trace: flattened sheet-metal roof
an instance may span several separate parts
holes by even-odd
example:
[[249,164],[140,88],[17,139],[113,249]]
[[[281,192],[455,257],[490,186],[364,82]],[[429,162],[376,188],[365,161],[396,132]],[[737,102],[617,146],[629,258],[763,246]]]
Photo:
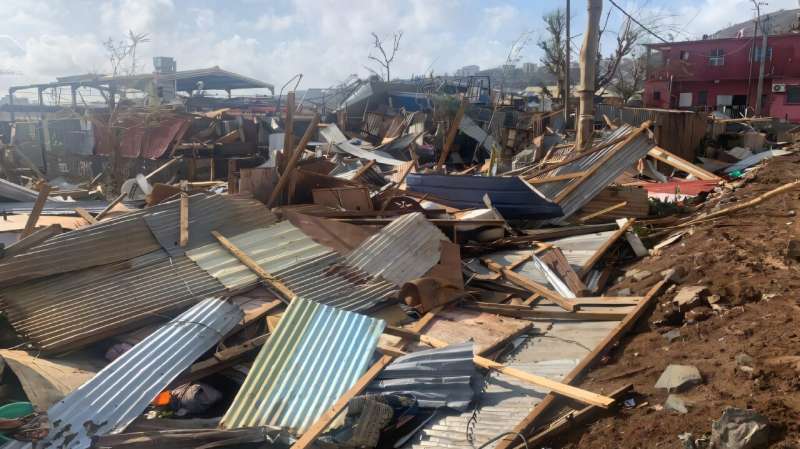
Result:
[[[94,377],[47,411],[52,427],[47,438],[38,443],[36,447],[56,447],[64,449],[81,449],[90,447],[92,435],[102,435],[121,431],[145,410],[150,401],[183,371],[214,345],[242,319],[242,312],[237,306],[216,298],[209,298],[201,302],[163,326],[102,370]],[[31,443],[13,442],[3,447],[7,449],[33,448]]]
[[175,207],[148,214],[144,219],[160,244],[172,256],[184,255],[185,249],[196,248],[216,241],[210,232],[215,229],[225,234],[235,234],[261,227],[266,227],[276,222],[277,218],[268,210],[264,204],[254,199],[227,195],[194,195],[189,198],[189,240],[186,247],[179,247],[179,208]]
[[283,316],[275,332],[265,344],[254,362],[246,379],[220,424],[222,428],[252,427],[264,425],[287,428],[290,432],[302,433],[346,391],[355,383],[365,370],[385,326],[383,321],[355,313],[340,310],[299,298],[292,302]]
[[[345,264],[343,258],[331,249],[317,243],[288,221],[283,221],[267,228],[258,229],[237,235],[225,235],[231,242],[253,259],[266,271],[284,282],[292,291],[306,299],[347,310],[360,311],[367,310],[386,300],[397,288],[385,280]],[[237,289],[260,282],[258,277],[217,242],[186,252],[188,257],[230,289]]]
[[49,351],[63,351],[76,348],[127,331],[132,327],[145,321],[164,317],[166,313],[187,308],[198,300],[224,291],[224,286],[185,256],[171,258],[161,249],[152,253],[112,265],[92,268],[31,281],[3,289],[1,295],[3,309],[14,329],[41,349]]
[[439,262],[441,254],[441,241],[449,241],[447,237],[435,226],[425,219],[422,213],[416,212],[410,214],[406,214],[394,220],[377,233],[371,236],[347,256],[346,263],[399,285],[422,276]]

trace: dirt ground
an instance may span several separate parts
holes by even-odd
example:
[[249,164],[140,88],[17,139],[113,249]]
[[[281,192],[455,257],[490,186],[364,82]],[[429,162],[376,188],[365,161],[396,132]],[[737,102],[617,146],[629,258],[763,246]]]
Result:
[[[592,371],[582,385],[589,390],[608,393],[626,384],[633,384],[640,396],[635,408],[625,409],[596,421],[581,432],[554,446],[574,449],[631,448],[683,448],[678,435],[689,431],[696,439],[710,433],[712,421],[720,417],[724,408],[731,406],[753,409],[769,418],[772,424],[770,431],[770,448],[800,448],[800,317],[800,263],[787,255],[789,241],[800,237],[800,188],[731,216],[697,226],[692,234],[662,250],[660,255],[647,257],[631,267],[656,274],[673,267],[684,267],[688,272],[677,286],[663,294],[651,316],[643,317],[638,326],[610,356],[610,360]],[[798,179],[799,157],[794,155],[775,159],[759,170],[752,181],[728,195],[710,199],[702,210],[729,206]],[[659,376],[668,364],[694,365],[700,370],[705,382],[681,394],[691,405],[687,415],[660,409],[668,392],[653,388]],[[665,326],[658,321],[679,322],[670,301],[677,290],[687,285],[703,285],[720,298],[721,311],[705,306],[683,316],[683,324]],[[653,282],[652,277],[636,282],[626,281],[617,287],[630,287],[634,294],[643,294]],[[746,353],[754,359],[752,372],[740,368],[735,358],[740,353]],[[677,327],[682,337],[670,343],[662,334]]]

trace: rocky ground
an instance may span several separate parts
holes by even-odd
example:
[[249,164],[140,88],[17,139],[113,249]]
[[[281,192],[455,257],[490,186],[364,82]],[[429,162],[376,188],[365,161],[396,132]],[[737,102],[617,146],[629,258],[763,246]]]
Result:
[[[627,268],[628,276],[613,288],[618,291],[629,288],[632,294],[644,294],[665,269],[676,268],[680,280],[659,298],[659,304],[611,355],[607,362],[593,370],[581,386],[593,391],[609,392],[626,384],[633,384],[640,395],[635,406],[601,418],[555,447],[595,449],[608,448],[689,448],[677,436],[689,432],[693,441],[710,435],[713,421],[729,406],[752,409],[769,418],[769,448],[800,448],[800,253],[800,226],[800,189],[796,189],[727,217],[697,225],[675,243]],[[773,159],[741,188],[709,199],[698,213],[732,205],[798,179],[799,155]],[[654,387],[661,374],[669,364],[691,365],[699,369],[703,382],[678,393],[689,409],[685,414],[663,408],[668,392]],[[698,286],[697,298],[680,309],[671,302],[684,287]]]

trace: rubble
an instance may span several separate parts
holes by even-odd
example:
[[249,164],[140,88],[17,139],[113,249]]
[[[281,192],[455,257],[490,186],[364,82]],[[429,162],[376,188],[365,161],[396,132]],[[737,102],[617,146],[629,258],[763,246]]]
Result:
[[[604,106],[586,148],[580,149],[563,111],[533,111],[500,91],[445,83],[360,80],[336,93],[333,100],[309,105],[295,91],[252,103],[188,96],[173,103],[142,104],[132,99],[88,112],[92,139],[51,157],[82,162],[85,170],[73,174],[72,164],[60,173],[22,157],[25,140],[3,141],[0,182],[0,398],[14,405],[5,447],[234,447],[253,442],[264,447],[498,447],[553,446],[561,438],[580,448],[605,438],[618,444],[614,426],[593,426],[595,419],[623,426],[631,447],[665,445],[666,437],[652,443],[638,433],[644,428],[674,438],[677,433],[685,447],[701,447],[710,417],[725,407],[740,405],[796,371],[793,309],[784,308],[794,282],[799,252],[793,218],[800,181],[796,180],[797,142],[779,142],[755,123],[729,128],[716,113]],[[769,419],[790,422],[796,415],[781,401],[768,417],[729,407],[713,425],[712,448],[761,448],[768,440]],[[270,85],[217,69],[197,75],[269,89]],[[82,81],[105,89],[113,79]],[[756,339],[752,336],[771,331],[786,336]],[[89,157],[96,158],[97,171],[86,169]]]

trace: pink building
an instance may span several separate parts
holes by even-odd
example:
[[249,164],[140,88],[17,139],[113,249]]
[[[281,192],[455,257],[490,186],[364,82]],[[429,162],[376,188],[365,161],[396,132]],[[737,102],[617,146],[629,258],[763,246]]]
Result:
[[[644,102],[647,107],[724,111],[737,117],[747,109],[751,116],[755,111],[759,69],[761,63],[762,36],[740,38],[710,39],[703,40],[648,45],[648,76],[645,83]],[[800,122],[800,33],[768,36],[765,64],[761,115],[766,115]]]

